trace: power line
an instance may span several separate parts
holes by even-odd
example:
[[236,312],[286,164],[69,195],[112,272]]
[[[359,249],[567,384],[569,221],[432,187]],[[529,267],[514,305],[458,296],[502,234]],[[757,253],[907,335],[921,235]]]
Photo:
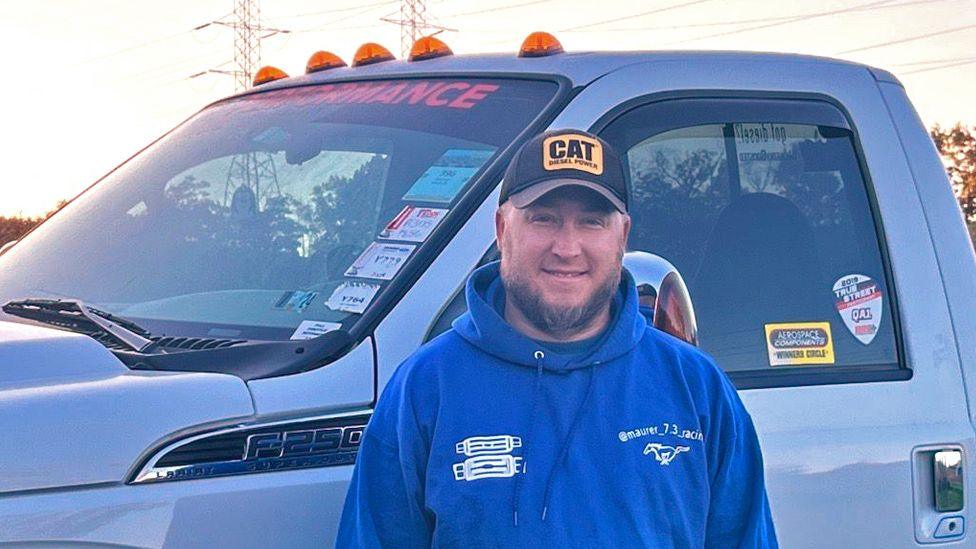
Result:
[[791,18],[787,20],[749,27],[742,29],[733,30],[692,38],[682,40],[670,43],[667,45],[679,44],[706,39],[726,36],[789,24],[802,21],[856,11],[862,10],[865,8],[890,4],[895,0],[882,0],[856,6],[808,14]]
[[295,33],[304,33],[332,29],[335,24],[355,18],[365,14],[370,11],[373,11],[377,8],[383,6],[387,6],[398,2],[400,0],[387,0],[387,1],[366,5],[354,13],[334,20],[324,25],[316,27],[297,30],[293,31]]
[[558,32],[565,32],[572,31],[586,27],[596,26],[635,18],[682,8],[704,3],[713,1],[715,0],[692,0],[692,1],[676,4],[639,13],[588,23],[572,27],[562,29]]
[[908,66],[927,65],[963,61],[976,60],[976,57],[972,56],[967,56],[965,57],[947,58],[916,61],[913,62],[897,63],[892,66]]
[[446,15],[440,17],[445,18],[451,18],[489,13],[506,10],[522,8],[538,4],[547,3],[555,0],[535,0],[533,1],[516,3],[496,7]]
[[898,74],[905,75],[909,75],[938,70],[971,64],[976,63],[976,58],[973,59],[946,64],[940,66],[924,68],[900,73]]
[[384,1],[366,5],[356,5],[321,11],[296,14],[282,16],[270,18],[267,20],[274,21],[285,19],[292,19],[339,13],[364,9],[378,6],[391,4],[399,0],[384,0]]
[[[582,29],[571,31],[583,33],[590,32],[616,32],[639,31],[670,30],[677,30],[710,27],[732,26],[746,24],[789,21],[797,17],[803,17],[816,14],[797,14],[782,16],[708,22],[677,25],[664,25],[645,27],[619,27],[600,29]],[[856,12],[866,12],[883,9],[898,8],[916,5],[938,3],[958,0],[913,0],[896,4],[887,4],[869,7],[861,7],[852,11]]]
[[[138,49],[166,41],[186,35],[210,25],[208,22],[207,24],[150,40],[132,45],[121,49],[104,54],[81,61],[79,64],[82,65],[99,61]],[[231,15],[231,13],[222,15],[215,20],[219,20]]]
[[834,55],[840,55],[869,50],[887,46],[900,44],[942,35],[958,32],[974,28],[976,28],[976,24],[972,24],[915,36],[896,40],[889,41],[871,45],[838,52]]

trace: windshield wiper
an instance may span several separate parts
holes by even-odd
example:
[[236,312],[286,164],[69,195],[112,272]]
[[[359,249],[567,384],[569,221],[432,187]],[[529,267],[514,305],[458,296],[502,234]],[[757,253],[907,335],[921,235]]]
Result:
[[143,352],[154,343],[149,332],[133,322],[87,305],[83,301],[75,299],[50,299],[31,298],[18,301],[10,301],[2,306],[2,310],[8,314],[33,320],[89,336],[106,345],[105,336],[114,344],[138,352]]
[[132,369],[142,370],[198,372],[212,372],[234,375],[246,381],[292,374],[309,370],[330,363],[349,352],[356,344],[349,332],[343,329],[334,330],[310,340],[278,341],[231,341],[228,345],[210,348],[169,348],[161,346],[166,337],[151,339],[153,335],[133,322],[87,305],[76,299],[47,299],[34,298],[17,301],[11,301],[0,307],[7,314],[26,318],[92,337],[107,347],[125,364]]

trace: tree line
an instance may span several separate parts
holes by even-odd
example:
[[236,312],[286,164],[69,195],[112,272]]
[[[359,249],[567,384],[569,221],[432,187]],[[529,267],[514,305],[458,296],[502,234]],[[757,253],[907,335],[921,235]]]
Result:
[[[967,127],[959,123],[954,126],[946,128],[936,125],[930,130],[930,134],[941,156],[946,167],[953,191],[959,202],[972,239],[976,243],[976,126]],[[0,244],[19,239],[35,226],[49,217],[65,204],[63,200],[56,208],[44,215],[36,217],[0,216]]]

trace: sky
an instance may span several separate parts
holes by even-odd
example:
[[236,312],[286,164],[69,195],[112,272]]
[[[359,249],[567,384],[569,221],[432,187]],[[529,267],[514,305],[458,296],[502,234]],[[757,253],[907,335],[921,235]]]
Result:
[[[0,181],[0,216],[38,216],[78,193],[142,147],[207,104],[235,91],[231,76],[204,71],[233,69],[233,31],[212,21],[232,22],[233,0],[168,0],[164,2],[126,0],[0,0],[0,44],[5,80],[0,103],[0,159],[5,165]],[[568,51],[704,49],[790,52],[834,57],[873,65],[893,72],[902,82],[926,125],[976,124],[976,0],[603,0],[595,11],[592,0],[427,0],[428,20],[446,29],[438,35],[457,53],[516,51],[526,34],[540,29],[554,33]],[[264,0],[260,4],[262,26],[292,31],[262,40],[261,61],[300,75],[310,53],[321,49],[333,51],[348,61],[361,42],[373,41],[399,52],[400,27],[381,18],[397,18],[400,0]]]

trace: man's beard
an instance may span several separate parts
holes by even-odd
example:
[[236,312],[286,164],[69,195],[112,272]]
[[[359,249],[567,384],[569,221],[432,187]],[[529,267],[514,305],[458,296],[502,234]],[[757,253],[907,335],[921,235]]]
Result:
[[[585,303],[577,306],[562,306],[545,302],[539,292],[533,291],[529,281],[519,273],[514,272],[510,269],[502,269],[502,280],[506,295],[536,329],[548,333],[559,336],[571,335],[589,326],[591,322],[607,308],[619,286],[621,271],[619,266],[593,293]],[[617,265],[621,264],[618,257]]]

